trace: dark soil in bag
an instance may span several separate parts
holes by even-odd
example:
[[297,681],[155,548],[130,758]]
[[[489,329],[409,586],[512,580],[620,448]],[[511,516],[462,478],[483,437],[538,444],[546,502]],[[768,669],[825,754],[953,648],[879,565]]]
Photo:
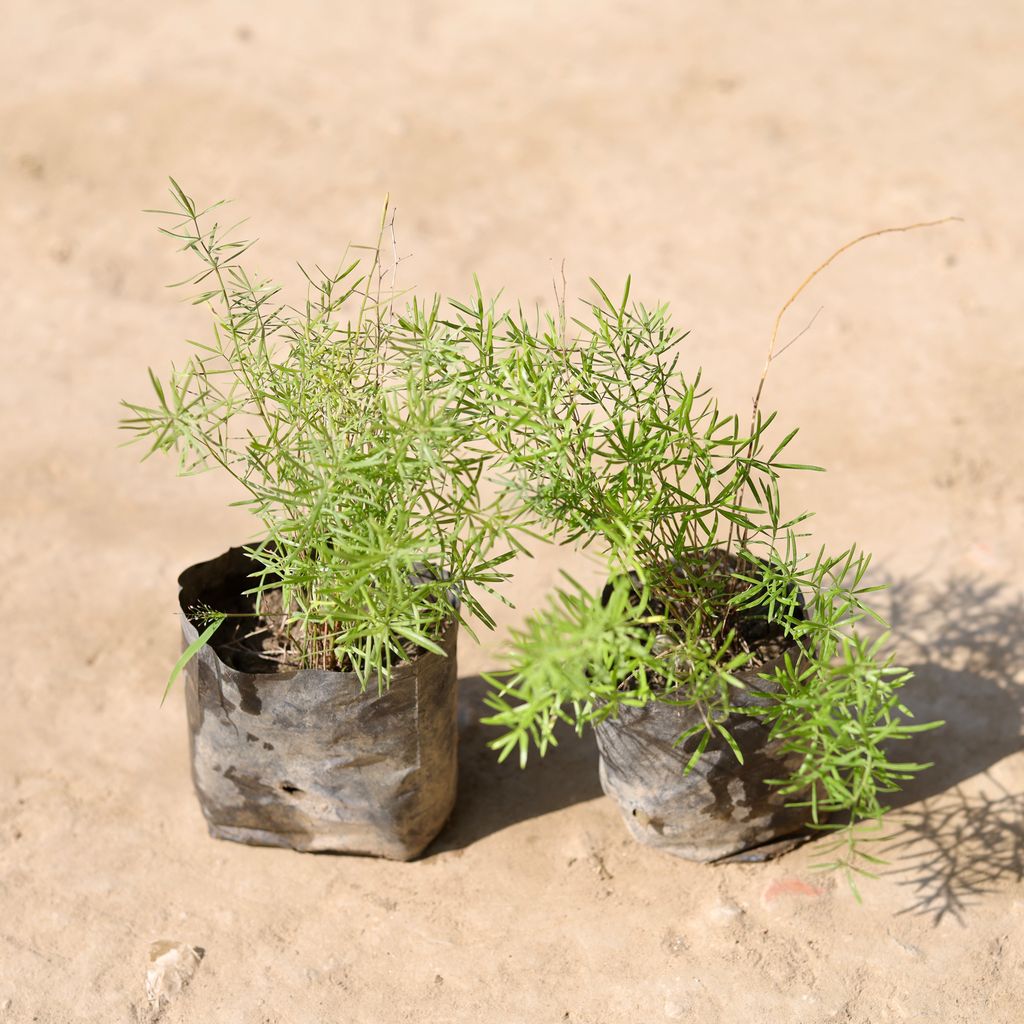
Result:
[[[211,836],[245,843],[369,855],[405,860],[416,857],[441,830],[454,805],[457,775],[457,623],[454,619],[439,642],[448,657],[425,652],[392,671],[390,687],[381,694],[372,678],[364,692],[354,672],[283,669],[261,655],[257,647],[237,643],[238,628],[227,621],[186,667],[186,691],[193,781]],[[241,595],[254,584],[249,575],[256,565],[241,548],[233,548],[218,558],[189,567],[179,577],[182,632],[186,646],[199,635],[190,615],[201,604],[222,612],[253,612],[252,599]]]

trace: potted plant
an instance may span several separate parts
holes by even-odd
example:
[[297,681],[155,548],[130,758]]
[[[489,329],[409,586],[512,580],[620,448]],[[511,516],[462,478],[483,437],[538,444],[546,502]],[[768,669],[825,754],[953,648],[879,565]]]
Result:
[[[689,376],[680,370],[678,346],[683,337],[671,324],[667,307],[631,303],[629,281],[617,302],[598,286],[585,318],[567,323],[563,294],[557,313],[535,326],[521,316],[497,315],[482,304],[463,308],[458,330],[477,350],[474,389],[492,443],[501,453],[506,488],[534,515],[546,539],[590,551],[598,558],[607,584],[594,592],[568,577],[547,605],[511,635],[505,668],[491,675],[489,724],[502,730],[492,744],[502,758],[555,744],[557,723],[596,727],[602,784],[637,840],[681,857],[709,861],[737,855],[760,857],[779,850],[793,833],[851,825],[883,815],[882,798],[926,765],[890,760],[889,743],[940,723],[912,725],[898,694],[910,673],[889,663],[881,639],[870,639],[857,624],[874,614],[866,603],[868,557],[852,547],[838,553],[803,553],[801,527],[807,516],[784,513],[779,482],[787,471],[812,468],[784,461],[795,430],[771,440],[775,417],[759,411],[760,386],[749,425],[721,409],[696,372]],[[862,871],[867,855],[851,827],[838,840],[844,850],[831,863]]]
[[458,343],[439,321],[437,301],[396,312],[396,290],[380,244],[389,225],[386,206],[378,244],[332,273],[303,271],[309,291],[297,309],[282,303],[277,286],[247,273],[240,260],[250,247],[217,225],[213,207],[203,210],[172,179],[173,225],[162,230],[200,263],[187,283],[199,287],[193,301],[209,306],[214,319],[211,339],[193,342],[186,362],[162,381],[150,370],[155,403],[130,404],[122,425],[154,452],[176,452],[181,474],[213,469],[231,476],[255,522],[255,539],[181,573],[179,600],[185,649],[167,688],[184,667],[194,785],[212,835],[243,842],[407,858],[417,855],[441,828],[453,805],[456,782],[456,633],[471,615],[488,627],[494,624],[480,600],[506,578],[501,566],[515,550],[511,519],[498,501],[485,502],[478,487],[488,456],[474,444],[474,427],[463,414],[459,379],[446,372]]

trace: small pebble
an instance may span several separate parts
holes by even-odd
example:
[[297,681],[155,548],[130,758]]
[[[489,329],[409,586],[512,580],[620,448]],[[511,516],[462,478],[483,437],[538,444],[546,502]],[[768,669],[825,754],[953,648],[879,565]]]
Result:
[[737,921],[743,916],[744,912],[741,908],[731,901],[725,900],[711,907],[707,914],[708,919],[713,923],[720,925],[726,925],[731,924]]
[[685,1017],[689,1009],[689,1005],[672,999],[667,999],[664,1005],[664,1014],[667,1019],[672,1020],[680,1020]]
[[184,989],[195,973],[205,953],[202,948],[167,940],[158,940],[149,946],[149,964],[146,974],[146,991],[151,1007],[158,1008],[167,1004]]
[[783,896],[816,897],[823,895],[823,890],[797,878],[783,878],[772,881],[764,891],[762,898],[765,903],[771,903]]

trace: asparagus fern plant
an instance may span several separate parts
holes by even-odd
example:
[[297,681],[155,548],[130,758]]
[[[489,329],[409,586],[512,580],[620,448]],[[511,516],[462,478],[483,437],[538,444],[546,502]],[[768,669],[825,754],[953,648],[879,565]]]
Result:
[[[392,667],[421,650],[443,653],[438,636],[452,617],[494,625],[484,602],[508,576],[503,566],[518,547],[512,515],[500,501],[484,501],[479,485],[490,457],[474,440],[474,425],[461,416],[463,383],[445,373],[459,341],[438,319],[439,301],[400,308],[393,275],[398,259],[385,257],[384,242],[393,222],[386,206],[377,243],[344,259],[338,272],[304,271],[308,294],[298,308],[284,304],[278,286],[246,270],[243,261],[251,246],[217,221],[221,203],[203,209],[172,179],[168,225],[162,228],[199,266],[182,284],[196,289],[191,300],[210,309],[213,336],[193,343],[186,361],[162,379],[151,371],[152,396],[148,404],[129,403],[122,425],[153,452],[175,452],[182,475],[213,469],[228,474],[239,485],[239,502],[256,518],[256,539],[247,547],[253,561],[252,589],[258,615],[275,593],[282,620],[281,661],[303,667],[349,669],[386,687]],[[214,635],[225,615],[217,609],[206,609],[207,627],[185,658]]]
[[[510,639],[505,670],[491,675],[490,724],[501,731],[492,744],[502,759],[515,752],[524,763],[532,745],[542,754],[555,740],[559,721],[580,729],[617,714],[619,706],[665,701],[699,710],[699,724],[678,739],[692,746],[691,769],[712,737],[720,736],[743,758],[727,727],[730,714],[759,715],[799,767],[774,783],[795,803],[810,804],[814,822],[825,829],[827,816],[838,815],[853,824],[884,814],[884,796],[926,766],[889,757],[890,744],[940,723],[914,724],[898,693],[910,674],[889,662],[883,643],[860,628],[865,618],[879,620],[869,605],[868,556],[855,549],[805,552],[804,515],[784,515],[779,484],[788,472],[813,469],[785,459],[794,430],[773,441],[775,414],[762,415],[756,399],[748,428],[737,414],[723,411],[697,372],[688,376],[680,367],[681,334],[671,323],[668,308],[632,302],[629,281],[618,301],[597,285],[583,317],[567,322],[563,295],[556,313],[534,324],[521,314],[501,313],[482,299],[459,307],[450,327],[475,353],[462,370],[500,460],[506,489],[534,517],[545,539],[594,552],[610,580],[604,594],[592,593],[571,578]],[[758,670],[770,643],[800,646],[772,675],[759,705],[735,706],[740,670]],[[871,857],[847,833],[837,863],[862,872]]]

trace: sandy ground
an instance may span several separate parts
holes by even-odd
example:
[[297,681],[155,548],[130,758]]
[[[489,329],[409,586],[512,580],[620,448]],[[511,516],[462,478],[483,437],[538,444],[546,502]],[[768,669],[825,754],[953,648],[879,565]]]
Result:
[[[1018,418],[1024,393],[1024,69],[1024,11],[1019,3],[569,2],[216,3],[5,0],[0,45],[0,236],[3,582],[6,682],[0,726],[0,1021],[148,1021],[144,976],[151,941],[184,941],[207,951],[191,985],[161,1013],[170,1022],[797,1022],[1013,1022],[1024,1019],[1024,756],[1020,744],[1024,464]],[[839,262],[799,303],[787,325],[794,334],[822,306],[814,328],[777,364],[766,401],[801,430],[796,453],[831,470],[791,481],[791,505],[817,508],[816,539],[874,549],[901,656],[918,671],[911,703],[951,723],[915,751],[939,762],[904,798],[887,844],[889,864],[858,905],[843,884],[812,874],[810,848],[765,866],[693,866],[634,846],[598,786],[593,742],[567,739],[549,763],[496,768],[484,746],[473,675],[492,664],[500,634],[460,655],[465,685],[461,796],[453,820],[424,859],[408,865],[241,847],[209,839],[189,784],[183,702],[157,703],[178,643],[173,583],[179,569],[249,535],[227,485],[211,476],[179,482],[170,467],[117,447],[117,400],[144,394],[146,365],[165,366],[205,319],[162,288],[182,267],[141,209],[161,203],[168,173],[202,197],[236,196],[262,236],[258,266],[295,283],[294,260],[333,260],[349,239],[368,239],[386,191],[398,205],[406,284],[463,292],[473,272],[529,302],[549,296],[552,270],[564,256],[572,292],[632,273],[637,296],[668,299],[691,334],[687,351],[730,404],[747,406],[776,308],[835,245],[868,229],[955,214],[965,223],[871,242]],[[570,557],[523,565],[502,628],[525,614]]]

